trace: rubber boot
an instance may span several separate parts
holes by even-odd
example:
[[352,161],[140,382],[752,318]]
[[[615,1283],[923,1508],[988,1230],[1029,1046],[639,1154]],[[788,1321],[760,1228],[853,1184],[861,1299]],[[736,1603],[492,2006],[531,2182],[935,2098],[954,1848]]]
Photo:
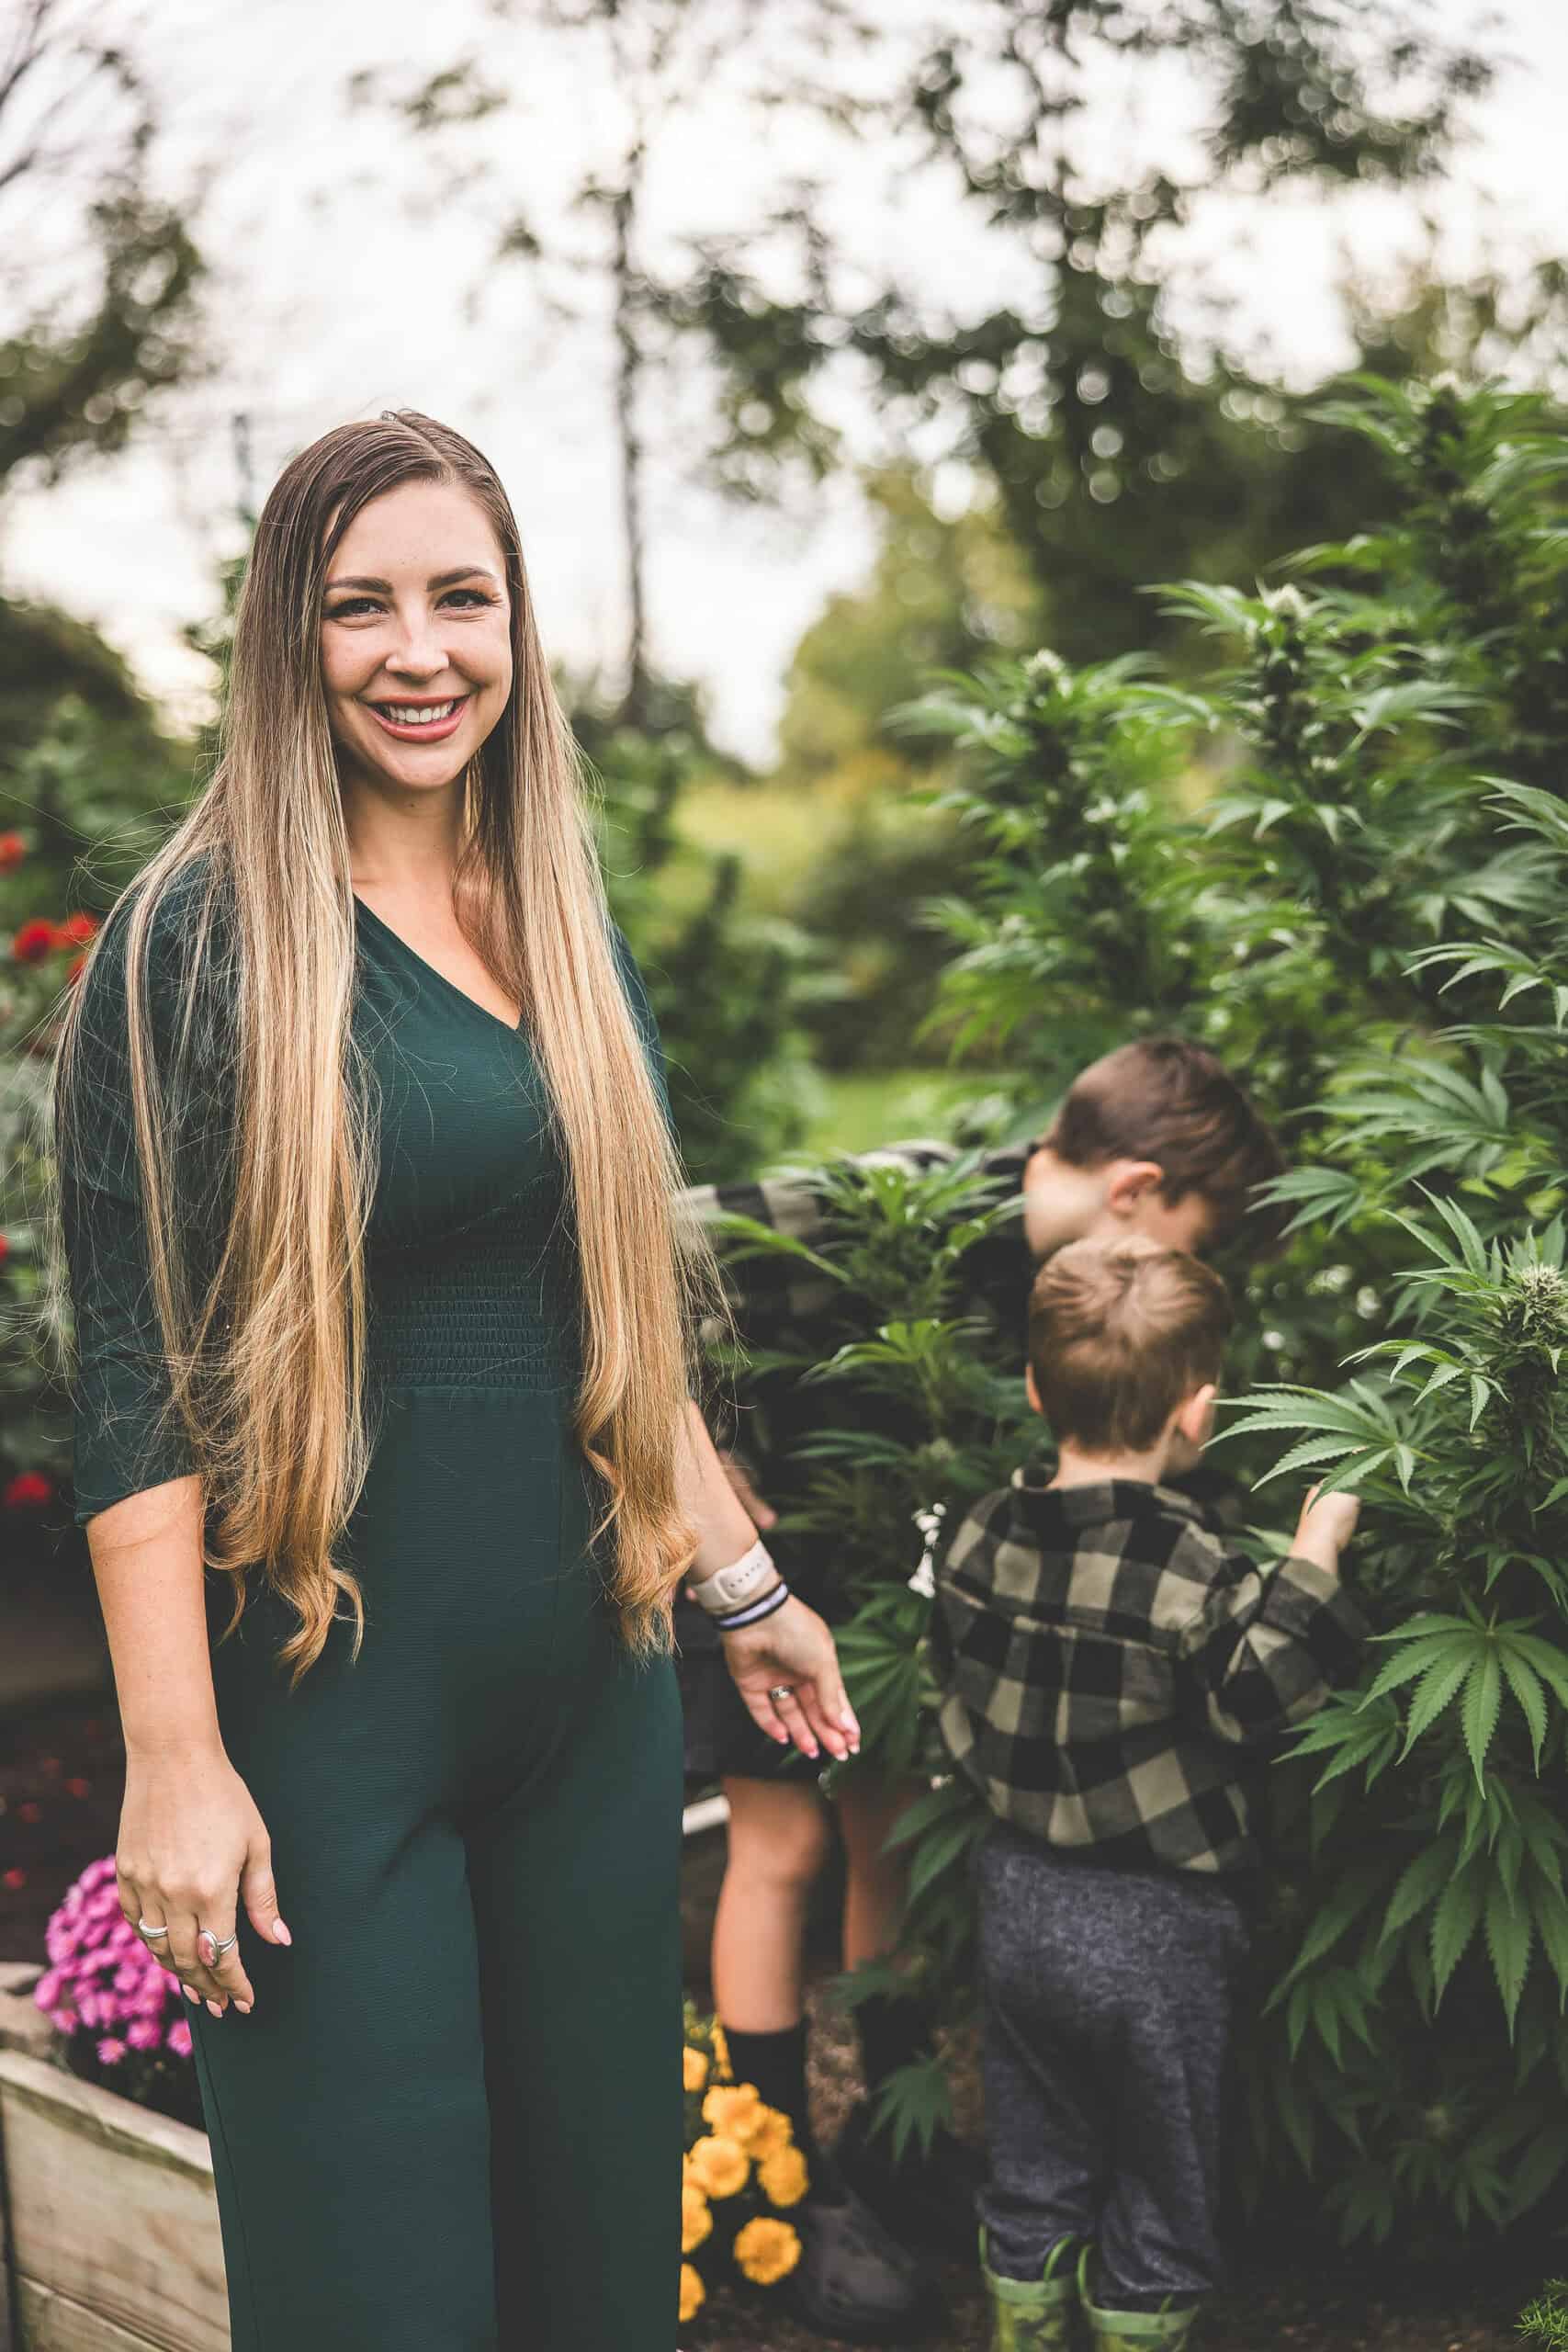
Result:
[[1088,2278],[1090,2248],[1085,2246],[1078,2264],[1077,2295],[1089,2329],[1092,2352],[1182,2352],[1189,2343],[1196,2315],[1194,2308],[1154,2312],[1133,2312],[1104,2309],[1094,2304],[1089,2292]]
[[1021,2280],[994,2274],[988,2264],[986,2230],[978,2232],[982,2272],[992,2312],[991,2352],[1077,2352],[1077,2297],[1073,2267],[1076,2241],[1065,2238],[1052,2248],[1039,2280]]

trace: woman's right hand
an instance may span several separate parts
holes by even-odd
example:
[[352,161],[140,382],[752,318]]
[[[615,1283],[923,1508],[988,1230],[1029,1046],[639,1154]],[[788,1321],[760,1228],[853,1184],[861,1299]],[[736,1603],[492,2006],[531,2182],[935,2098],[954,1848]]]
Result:
[[236,1945],[213,1964],[202,1956],[197,1939],[208,1930],[219,1943],[233,1935],[240,1899],[256,1932],[267,1941],[287,1946],[292,1939],[278,1917],[267,1831],[249,1791],[220,1747],[179,1754],[130,1755],[116,1860],[119,1908],[130,1925],[165,1925],[168,1936],[142,1939],[164,1966],[180,1977],[190,2000],[203,1999],[213,2015],[222,2015],[231,2000],[242,2014],[250,2014],[254,1997]]

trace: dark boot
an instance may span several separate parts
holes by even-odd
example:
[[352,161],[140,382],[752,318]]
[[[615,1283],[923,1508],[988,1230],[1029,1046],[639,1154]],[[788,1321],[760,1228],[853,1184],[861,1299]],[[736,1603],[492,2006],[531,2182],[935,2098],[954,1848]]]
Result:
[[920,2333],[936,2314],[937,2298],[923,2268],[890,2234],[829,2163],[819,2160],[813,2189],[789,2217],[802,2238],[802,2256],[789,2283],[796,2314],[811,2327],[827,2335],[857,2342],[902,2343]]
[[928,2154],[916,2142],[895,2158],[890,2133],[873,2127],[871,2102],[863,2101],[852,2109],[835,2149],[835,2161],[845,2178],[889,2231],[912,2249],[933,2251],[972,2262],[975,2255],[975,2200],[985,2172],[982,2159],[944,2129],[938,2129]]

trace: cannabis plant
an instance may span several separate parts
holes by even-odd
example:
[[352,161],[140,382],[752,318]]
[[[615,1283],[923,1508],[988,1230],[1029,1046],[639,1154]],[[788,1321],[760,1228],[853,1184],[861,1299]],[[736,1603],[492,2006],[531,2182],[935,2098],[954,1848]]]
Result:
[[[1272,1770],[1272,1858],[1259,1946],[1265,1989],[1247,2064],[1248,2194],[1304,2193],[1348,2237],[1434,2239],[1538,2213],[1568,2175],[1568,1440],[1558,1376],[1568,1337],[1568,808],[1560,764],[1568,709],[1568,437],[1549,406],[1511,395],[1367,383],[1334,413],[1378,451],[1387,482],[1382,510],[1355,541],[1312,549],[1255,590],[1189,583],[1157,591],[1214,656],[1177,684],[1124,662],[1073,673],[1052,653],[940,685],[903,723],[939,729],[962,754],[949,802],[984,846],[968,889],[930,910],[950,947],[942,1014],[1008,1062],[1015,1137],[1036,1131],[1074,1070],[1099,1050],[1155,1028],[1182,1030],[1222,1054],[1280,1128],[1293,1166],[1275,1189],[1289,1241],[1249,1282],[1220,1459],[1252,1484],[1250,1544],[1277,1556],[1309,1478],[1357,1488],[1366,1503],[1351,1568],[1377,1626],[1359,1687],[1340,1691]],[[956,1509],[1026,1440],[1016,1407],[1018,1331],[971,1329],[946,1227],[968,1207],[890,1184],[900,1235],[897,1284],[870,1278],[876,1184],[840,1170],[815,1179],[828,1221],[766,1246],[810,1250],[828,1319],[767,1363],[795,1524],[845,1564],[857,1604],[842,1649],[879,1759],[930,1784],[900,1827],[912,1859],[908,1956],[954,2015],[970,1989],[963,1856],[981,1823],[934,1741],[922,1650],[928,1600],[911,1586],[910,1514]],[[930,2086],[904,2085],[904,2124],[931,2112]]]

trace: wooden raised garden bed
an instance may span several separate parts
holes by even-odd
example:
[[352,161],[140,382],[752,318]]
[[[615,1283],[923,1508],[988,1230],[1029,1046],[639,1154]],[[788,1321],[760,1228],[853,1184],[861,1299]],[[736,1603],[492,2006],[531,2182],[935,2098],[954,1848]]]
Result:
[[76,2077],[46,2055],[55,2036],[28,1996],[37,1968],[10,1964],[0,1971],[0,2153],[5,2193],[0,2207],[0,2352],[225,2352],[230,2344],[223,2262],[209,2145],[205,2134]]

